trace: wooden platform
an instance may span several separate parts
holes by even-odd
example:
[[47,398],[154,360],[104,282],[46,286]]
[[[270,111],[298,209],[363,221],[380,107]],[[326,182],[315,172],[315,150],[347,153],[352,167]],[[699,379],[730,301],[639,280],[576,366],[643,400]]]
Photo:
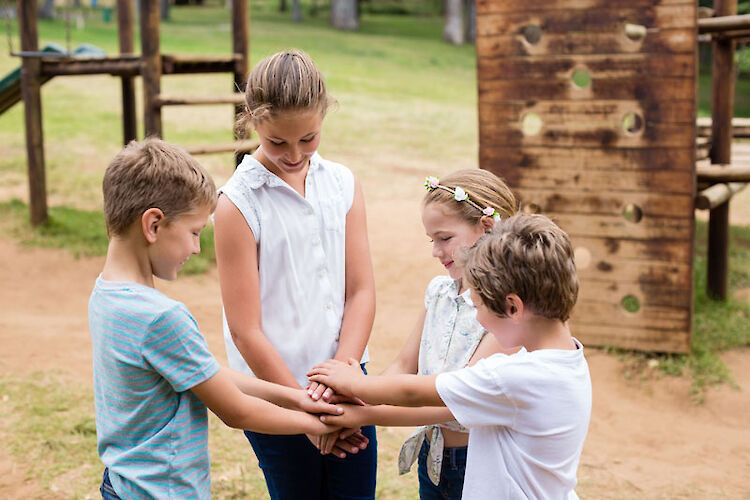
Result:
[[570,323],[575,334],[586,344],[659,351],[684,352],[689,349],[692,321],[693,249],[696,139],[695,109],[696,49],[696,6],[694,0],[633,0],[627,3],[604,0],[477,0],[477,38],[479,97],[480,166],[504,177],[520,198],[526,211],[546,213],[572,236],[581,285],[579,299]]

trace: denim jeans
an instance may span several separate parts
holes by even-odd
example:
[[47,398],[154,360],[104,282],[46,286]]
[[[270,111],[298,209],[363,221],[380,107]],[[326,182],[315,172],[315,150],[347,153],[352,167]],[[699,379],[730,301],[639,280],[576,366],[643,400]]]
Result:
[[362,432],[370,440],[367,448],[355,454],[348,454],[343,460],[332,454],[322,455],[305,435],[270,435],[246,431],[245,434],[252,446],[264,475],[271,500],[305,500],[328,499],[355,500],[374,499],[375,491],[377,456],[377,443],[375,430],[373,426],[362,427]]
[[100,486],[100,490],[103,500],[121,500],[113,488],[110,481],[108,472],[108,468],[105,467],[103,474],[102,486]]
[[444,447],[439,485],[434,485],[429,477],[427,469],[427,462],[429,450],[429,443],[425,440],[419,453],[418,464],[419,492],[420,500],[457,500],[461,499],[466,467],[467,447]]

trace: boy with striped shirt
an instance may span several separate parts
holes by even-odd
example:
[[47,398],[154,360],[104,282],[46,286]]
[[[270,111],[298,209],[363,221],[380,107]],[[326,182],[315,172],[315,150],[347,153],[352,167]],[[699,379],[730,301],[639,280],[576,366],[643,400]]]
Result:
[[210,175],[186,151],[157,139],[131,143],[112,160],[103,179],[104,211],[110,241],[103,271],[97,280],[89,302],[89,322],[92,340],[98,452],[105,467],[101,491],[103,499],[130,498],[210,498],[210,482],[206,406],[229,426],[272,434],[325,434],[336,430],[309,413],[340,413],[341,408],[309,398],[303,390],[280,386],[220,367],[210,352],[195,320],[185,306],[154,289],[154,277],[172,281],[187,258],[200,252],[199,236],[216,204],[216,190]]

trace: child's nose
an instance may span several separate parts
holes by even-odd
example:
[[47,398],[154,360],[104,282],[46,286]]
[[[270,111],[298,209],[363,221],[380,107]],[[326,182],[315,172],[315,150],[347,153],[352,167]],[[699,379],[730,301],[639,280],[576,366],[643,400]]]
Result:
[[433,243],[432,248],[432,256],[437,258],[440,257],[441,252],[440,251],[437,244]]

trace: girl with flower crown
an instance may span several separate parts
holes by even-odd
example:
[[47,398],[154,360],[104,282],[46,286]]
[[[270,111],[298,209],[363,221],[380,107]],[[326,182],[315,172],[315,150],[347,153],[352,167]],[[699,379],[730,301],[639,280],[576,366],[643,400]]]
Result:
[[[442,178],[428,177],[425,182],[426,194],[423,201],[422,219],[427,235],[432,239],[432,255],[441,262],[448,274],[435,277],[426,288],[424,308],[414,329],[394,362],[383,373],[431,375],[462,368],[501,350],[499,344],[476,320],[476,310],[463,279],[463,270],[455,258],[461,251],[472,246],[480,237],[491,230],[497,220],[515,215],[517,205],[514,195],[502,179],[485,170],[472,169],[454,172]],[[468,430],[459,425],[445,408],[405,408],[382,405],[364,407],[347,405],[343,415],[333,417],[332,422],[348,426],[371,424],[386,426],[410,426],[433,422],[443,423],[419,427],[404,443],[399,456],[399,472],[406,473],[417,459],[420,499],[461,499],[467,456]]]
[[[217,264],[224,308],[224,335],[230,367],[269,381],[297,388],[306,387],[313,400],[337,401],[331,390],[317,383],[310,385],[305,373],[316,364],[331,358],[361,360],[363,370],[368,357],[366,348],[374,317],[374,282],[368,244],[363,193],[349,168],[323,158],[316,152],[321,138],[322,123],[332,99],[327,93],[322,75],[308,55],[298,50],[279,52],[260,61],[250,73],[245,94],[246,113],[237,126],[239,136],[248,125],[256,131],[261,146],[251,155],[246,155],[228,182],[222,186],[214,219]],[[374,427],[355,427],[320,438],[305,435],[277,436],[245,431],[258,460],[272,499],[374,498],[377,451]]]

